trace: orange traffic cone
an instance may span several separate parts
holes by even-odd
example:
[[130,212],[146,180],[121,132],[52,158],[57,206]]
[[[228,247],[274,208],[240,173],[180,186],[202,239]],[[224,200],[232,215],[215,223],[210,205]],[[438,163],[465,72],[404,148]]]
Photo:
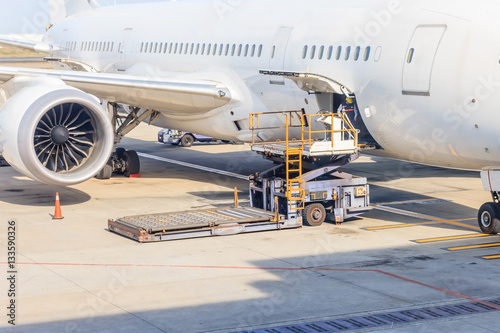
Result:
[[59,194],[60,193],[56,192],[55,209],[54,216],[53,214],[53,219],[63,219],[64,217],[62,215],[60,203]]

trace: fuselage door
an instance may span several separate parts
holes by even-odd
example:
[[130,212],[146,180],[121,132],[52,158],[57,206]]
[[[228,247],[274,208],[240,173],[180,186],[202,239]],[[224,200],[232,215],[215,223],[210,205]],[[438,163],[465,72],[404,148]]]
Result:
[[[276,34],[274,38],[270,56],[269,65],[269,71],[283,71],[284,69],[285,58],[287,46],[293,29],[292,27],[280,27]],[[284,78],[281,76],[276,76],[272,75],[270,78],[270,84],[284,84]]]
[[119,56],[120,58],[117,65],[117,70],[120,71],[125,71],[127,68],[127,61],[126,57],[127,49],[127,45],[133,29],[131,28],[125,28],[122,33],[121,38],[121,40],[118,47]]
[[407,50],[404,61],[402,80],[402,91],[404,95],[411,95],[430,96],[432,70],[437,52],[443,36],[446,30],[446,25],[420,25],[415,30]]

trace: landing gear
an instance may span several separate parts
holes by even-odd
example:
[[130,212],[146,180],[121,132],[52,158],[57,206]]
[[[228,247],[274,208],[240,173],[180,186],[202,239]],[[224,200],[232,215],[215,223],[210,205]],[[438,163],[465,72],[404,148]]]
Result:
[[122,174],[127,177],[131,175],[140,173],[140,161],[137,152],[133,150],[126,150],[122,148],[117,148],[114,154],[110,158],[108,162],[100,172],[96,176],[97,179],[110,179],[113,173]]
[[[123,106],[112,103],[108,103],[108,114],[112,122],[115,134],[115,145],[119,143],[123,137],[144,121],[148,119],[150,124],[158,117],[159,113],[153,110],[144,109],[131,106]],[[122,174],[128,177],[131,175],[140,173],[140,161],[137,152],[118,147],[102,170],[95,177],[99,179],[110,179],[113,173]]]
[[497,203],[490,202],[482,205],[478,213],[478,220],[479,226],[482,232],[486,234],[496,234],[500,232],[500,205]]
[[140,163],[139,158],[136,151],[132,150],[130,150],[123,153],[122,158],[123,163],[122,167],[123,173],[126,177],[128,177],[133,174],[139,174],[140,172]]

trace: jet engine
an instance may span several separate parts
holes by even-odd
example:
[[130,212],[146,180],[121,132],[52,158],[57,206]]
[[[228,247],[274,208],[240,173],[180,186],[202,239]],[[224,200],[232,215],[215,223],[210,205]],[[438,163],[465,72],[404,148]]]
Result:
[[[39,81],[30,77],[29,84],[18,89],[15,82],[10,84],[10,90],[15,90],[0,108],[0,152],[10,165],[23,174],[35,180],[52,185],[70,185],[82,182],[96,175],[108,161],[114,145],[114,135],[110,120],[104,108],[95,97],[75,88],[68,86],[61,81],[45,78]],[[4,89],[4,97],[9,91]]]

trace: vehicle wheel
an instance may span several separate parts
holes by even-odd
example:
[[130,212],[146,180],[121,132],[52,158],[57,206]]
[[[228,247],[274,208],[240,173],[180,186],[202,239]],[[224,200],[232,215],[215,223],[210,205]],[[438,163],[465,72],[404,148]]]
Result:
[[499,221],[500,213],[500,207],[496,203],[490,202],[482,205],[478,213],[478,220],[479,226],[482,232],[486,234],[496,234],[500,232],[500,219]]
[[184,147],[191,147],[194,142],[194,137],[188,133],[181,138],[181,145]]
[[313,203],[306,206],[303,213],[304,221],[305,224],[309,226],[319,226],[325,221],[326,215],[326,211],[324,206],[320,203]]
[[118,159],[122,159],[123,155],[126,151],[124,148],[118,147],[117,149],[116,147],[115,153]]
[[127,178],[128,177],[132,174],[139,174],[140,172],[140,163],[139,158],[137,154],[134,150],[130,150],[125,152],[124,152],[122,157],[125,165],[125,169],[124,174]]
[[101,180],[110,179],[112,175],[113,171],[111,160],[98,172],[98,174],[94,177]]

